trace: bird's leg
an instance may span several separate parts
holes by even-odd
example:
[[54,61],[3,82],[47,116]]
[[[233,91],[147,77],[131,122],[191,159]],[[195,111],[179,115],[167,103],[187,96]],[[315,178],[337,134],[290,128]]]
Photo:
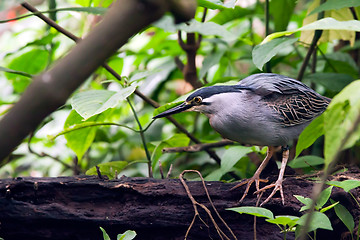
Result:
[[245,197],[246,197],[252,183],[255,182],[257,193],[259,190],[259,183],[261,182],[265,182],[269,181],[265,179],[260,179],[260,175],[263,170],[266,166],[273,154],[275,150],[275,148],[271,146],[269,146],[267,152],[267,154],[265,158],[260,165],[253,176],[252,178],[247,179],[239,184],[230,189],[233,190],[243,185],[247,184],[247,186],[243,195],[239,202],[242,202]]
[[263,203],[260,204],[260,207],[261,206],[269,201],[275,193],[279,190],[280,192],[281,197],[283,205],[284,205],[284,197],[282,185],[283,179],[284,174],[286,166],[289,156],[289,150],[288,146],[282,148],[283,152],[282,153],[282,162],[278,178],[276,182],[267,186],[266,186],[261,189],[256,191],[255,194],[259,194],[259,193],[264,191],[268,189],[273,187],[274,188],[272,192]]

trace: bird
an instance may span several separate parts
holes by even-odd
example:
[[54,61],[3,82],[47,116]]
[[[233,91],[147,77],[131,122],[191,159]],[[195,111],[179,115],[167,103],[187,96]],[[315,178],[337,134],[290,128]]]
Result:
[[[224,138],[246,145],[268,146],[267,152],[266,156],[252,177],[243,181],[231,189],[235,189],[246,184],[246,188],[240,202],[246,197],[251,186],[255,182],[256,190],[254,194],[264,193],[266,189],[274,189],[261,205],[267,203],[279,190],[283,206],[285,201],[282,186],[284,174],[289,155],[289,144],[292,140],[297,139],[300,134],[309,123],[325,111],[331,99],[321,95],[301,82],[286,76],[273,73],[257,73],[249,76],[241,80],[235,85],[217,85],[204,87],[196,90],[188,96],[184,102],[153,117],[155,119],[161,118],[186,111],[191,111],[203,113],[209,118],[209,122],[212,128]],[[261,173],[271,158],[274,153],[280,146],[282,150],[282,162],[277,181],[260,189],[260,182],[267,182],[267,180],[259,178]]]

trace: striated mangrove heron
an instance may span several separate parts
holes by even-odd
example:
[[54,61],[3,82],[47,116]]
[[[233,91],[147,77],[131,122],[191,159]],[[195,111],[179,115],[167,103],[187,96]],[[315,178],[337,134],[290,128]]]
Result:
[[[246,189],[240,201],[241,202],[247,194],[251,185],[255,182],[256,188],[256,194],[263,192],[267,189],[274,188],[272,192],[262,204],[262,205],[269,201],[276,192],[280,191],[282,202],[284,205],[284,198],[282,185],[285,168],[289,157],[288,143],[297,138],[304,128],[315,118],[325,111],[331,99],[324,97],[302,83],[294,79],[281,75],[269,73],[262,73],[252,75],[242,80],[236,85],[209,86],[197,90],[188,97],[185,102],[154,117],[159,118],[186,111],[194,111],[204,113],[209,119],[210,125],[225,138],[244,144],[263,146],[268,146],[267,155],[259,167],[252,178],[246,180],[235,186],[233,189],[241,186],[247,184]],[[282,163],[277,181],[260,189],[259,183],[268,181],[260,178],[260,174],[267,164],[278,146],[282,146]]]

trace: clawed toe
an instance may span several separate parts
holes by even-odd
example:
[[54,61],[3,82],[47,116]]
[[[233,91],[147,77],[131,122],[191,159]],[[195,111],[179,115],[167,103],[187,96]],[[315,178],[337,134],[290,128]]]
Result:
[[233,190],[242,186],[246,184],[247,184],[246,188],[242,197],[239,201],[241,203],[247,195],[250,188],[253,183],[255,182],[257,193],[260,190],[259,187],[260,182],[268,182],[268,180],[266,179],[260,179],[259,177],[253,176],[254,177],[245,180],[238,184],[229,190]]
[[273,188],[274,188],[270,195],[265,199],[266,200],[259,205],[261,206],[265,204],[274,196],[277,191],[280,191],[281,199],[282,199],[282,203],[284,206],[284,197],[282,184],[282,180],[279,180],[272,184],[270,184],[260,189],[255,192],[254,193],[254,194],[258,194],[263,192],[268,189]]

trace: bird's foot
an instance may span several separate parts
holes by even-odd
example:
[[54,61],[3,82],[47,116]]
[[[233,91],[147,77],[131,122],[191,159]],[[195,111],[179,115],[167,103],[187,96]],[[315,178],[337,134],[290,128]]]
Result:
[[258,194],[265,191],[266,190],[272,188],[274,188],[272,192],[265,200],[265,201],[260,204],[260,206],[261,206],[268,202],[275,194],[279,189],[282,201],[283,206],[284,204],[284,198],[283,189],[282,185],[283,179],[278,179],[275,183],[271,184],[268,185],[262,188],[257,190],[254,194]]
[[239,203],[241,203],[247,195],[250,188],[253,182],[254,183],[255,181],[256,189],[257,191],[255,193],[260,191],[259,186],[260,182],[268,182],[268,180],[266,179],[260,179],[260,177],[256,175],[254,175],[254,176],[250,178],[243,181],[232,188],[231,187],[230,191],[240,187],[246,184],[247,184],[245,191],[242,197],[239,201]]

